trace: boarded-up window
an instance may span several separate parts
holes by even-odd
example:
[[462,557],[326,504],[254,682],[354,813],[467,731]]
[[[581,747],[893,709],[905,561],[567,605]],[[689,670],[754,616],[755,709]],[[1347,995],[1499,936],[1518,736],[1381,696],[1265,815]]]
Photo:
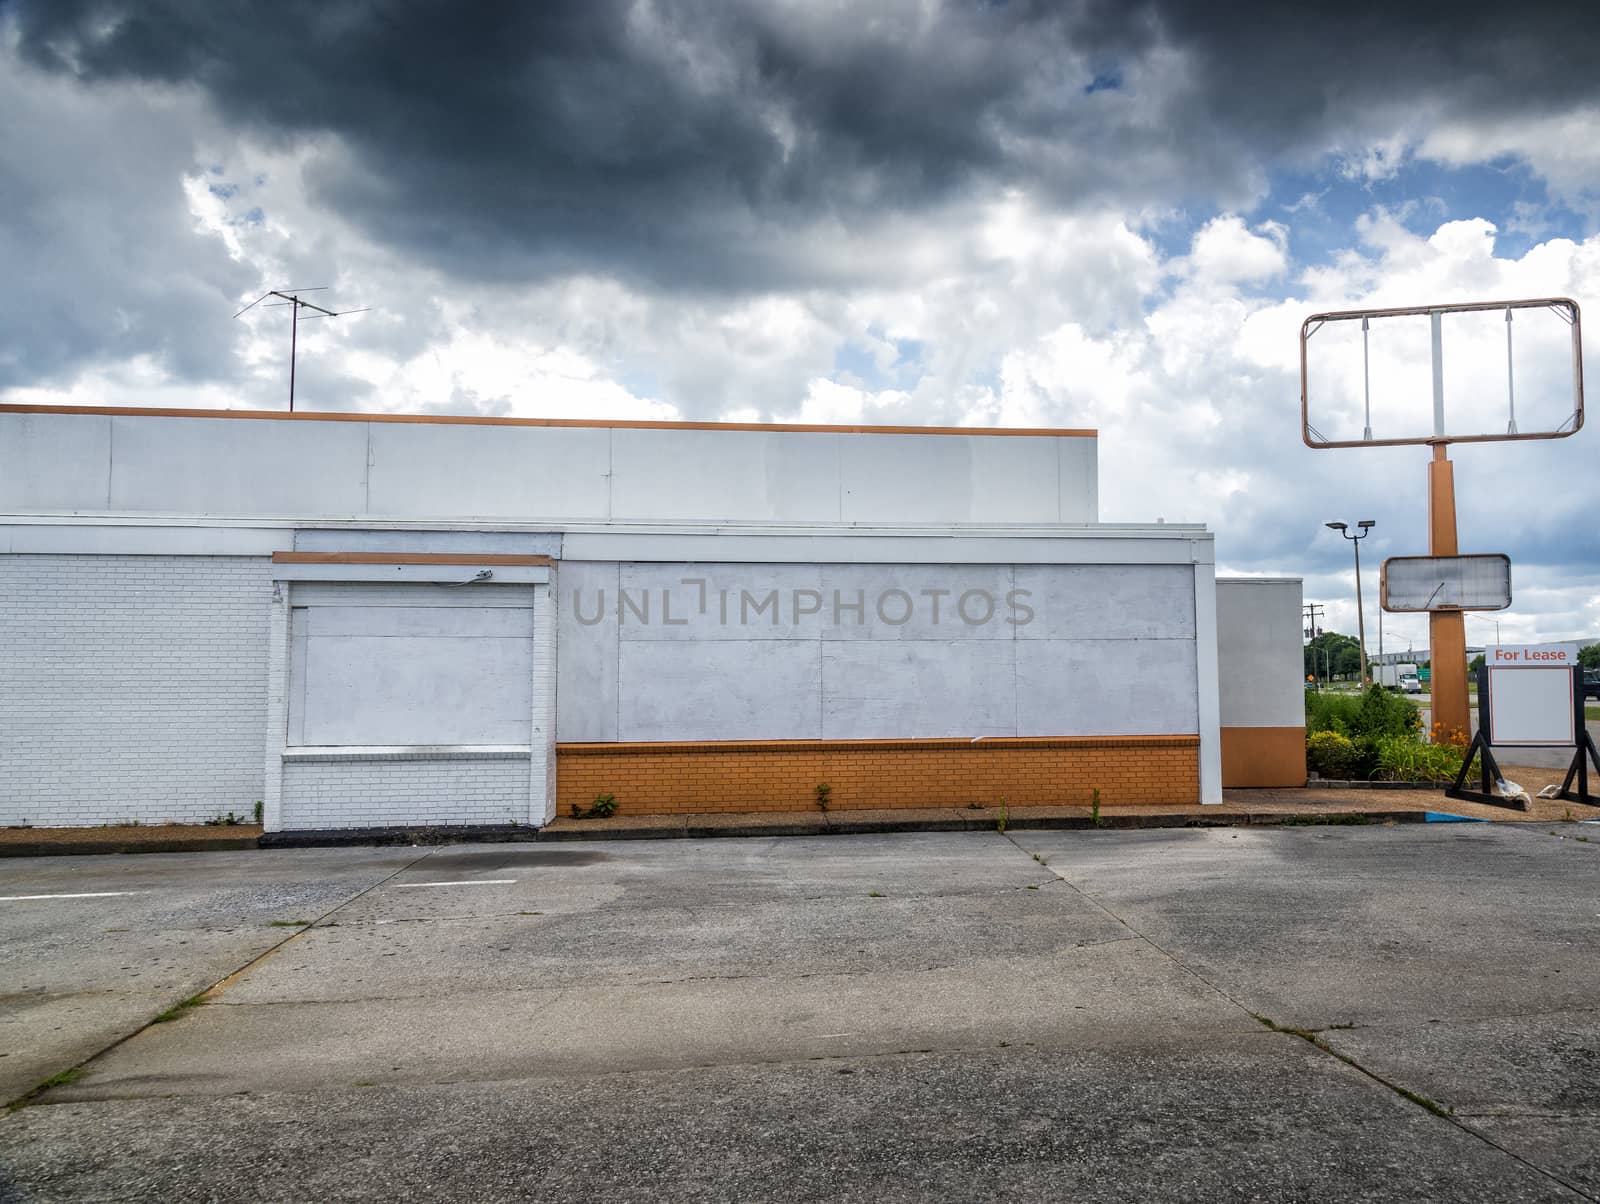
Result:
[[288,744],[296,746],[525,745],[529,742],[533,621],[531,588],[515,586],[296,585],[292,613]]

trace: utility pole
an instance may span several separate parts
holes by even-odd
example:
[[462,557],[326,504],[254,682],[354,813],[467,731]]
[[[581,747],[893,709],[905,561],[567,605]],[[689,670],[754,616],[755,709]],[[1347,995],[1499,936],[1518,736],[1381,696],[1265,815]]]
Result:
[[[1320,622],[1324,609],[1322,605],[1317,603],[1303,603],[1304,633],[1311,646],[1311,670],[1313,676],[1318,676],[1317,658],[1318,650],[1315,645],[1315,640],[1322,634]],[[1321,680],[1326,680],[1326,674],[1321,674]],[[1326,650],[1322,649],[1324,657],[1326,659]]]

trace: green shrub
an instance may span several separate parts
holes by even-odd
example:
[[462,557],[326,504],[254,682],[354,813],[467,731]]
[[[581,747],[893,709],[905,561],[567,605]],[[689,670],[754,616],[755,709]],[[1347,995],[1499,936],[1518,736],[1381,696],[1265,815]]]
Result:
[[1349,780],[1364,780],[1372,778],[1378,769],[1378,749],[1373,738],[1366,735],[1359,735],[1352,738],[1353,758],[1348,774]]
[[1309,735],[1307,739],[1307,768],[1325,779],[1341,780],[1348,779],[1355,767],[1358,755],[1354,741],[1338,731],[1324,730]]
[[1389,780],[1404,781],[1442,781],[1454,779],[1461,769],[1464,749],[1454,744],[1425,744],[1413,737],[1406,736],[1382,737],[1377,743],[1379,776]]
[[1305,691],[1306,727],[1308,735],[1329,730],[1347,736],[1352,732],[1360,701],[1358,697],[1311,691]]
[[1416,705],[1402,695],[1390,691],[1375,684],[1364,693],[1358,706],[1352,734],[1367,736],[1376,742],[1383,737],[1405,736],[1419,732],[1421,725],[1420,712]]
[[1409,699],[1375,685],[1359,696],[1306,692],[1306,728],[1308,735],[1324,731],[1332,731],[1355,739],[1365,737],[1373,741],[1385,736],[1396,736],[1418,731],[1421,723],[1419,710]]

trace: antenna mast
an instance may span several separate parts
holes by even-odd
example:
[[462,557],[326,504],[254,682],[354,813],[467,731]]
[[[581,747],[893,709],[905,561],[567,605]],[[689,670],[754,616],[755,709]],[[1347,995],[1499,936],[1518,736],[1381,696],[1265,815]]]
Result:
[[[315,291],[326,291],[327,285],[308,288],[269,291],[233,315],[236,319],[263,302],[267,302],[265,307],[292,306],[290,371],[289,376],[289,412],[294,413],[298,323],[302,320],[301,311],[307,309],[316,311],[304,319],[340,317],[351,313],[367,312],[371,307],[363,307],[341,311],[329,310],[302,299],[300,293]],[[266,301],[270,297],[280,298],[276,301]]]

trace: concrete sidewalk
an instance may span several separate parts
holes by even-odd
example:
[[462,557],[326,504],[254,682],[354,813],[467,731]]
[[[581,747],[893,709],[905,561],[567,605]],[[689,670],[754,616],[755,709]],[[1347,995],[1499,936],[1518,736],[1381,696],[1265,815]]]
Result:
[[[727,811],[665,816],[559,817],[541,829],[511,825],[473,828],[393,829],[266,834],[256,825],[213,826],[183,825],[0,829],[0,857],[219,851],[255,848],[433,844],[437,843],[826,835],[907,832],[993,831],[1003,826],[1000,807],[974,808],[909,808],[774,812]],[[1018,830],[1133,829],[1287,824],[1428,822],[1430,815],[1508,822],[1556,822],[1600,818],[1600,808],[1537,798],[1527,811],[1448,799],[1439,785],[1391,786],[1376,783],[1353,788],[1323,785],[1298,789],[1231,789],[1221,805],[1173,804],[1104,806],[1097,822],[1089,806],[1007,807],[1003,827]],[[1532,794],[1550,784],[1560,785],[1563,770],[1546,767],[1509,766],[1504,771]],[[1591,775],[1591,788],[1600,798],[1600,776]]]

